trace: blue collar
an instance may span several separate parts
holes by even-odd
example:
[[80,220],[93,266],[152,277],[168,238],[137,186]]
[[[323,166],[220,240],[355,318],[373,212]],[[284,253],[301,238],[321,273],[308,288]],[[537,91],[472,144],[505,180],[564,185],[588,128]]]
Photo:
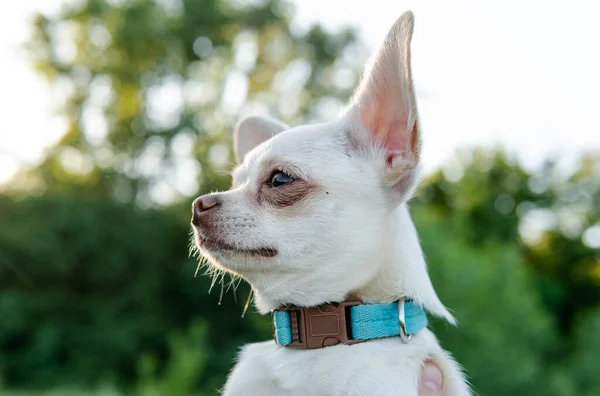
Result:
[[360,301],[350,301],[338,303],[325,304],[315,307],[306,308],[300,307],[288,307],[273,311],[273,319],[275,340],[278,345],[300,349],[313,349],[342,344],[350,345],[373,339],[400,336],[401,340],[406,343],[411,335],[426,327],[428,323],[425,311],[422,306],[414,302],[402,300],[389,304],[364,304]]

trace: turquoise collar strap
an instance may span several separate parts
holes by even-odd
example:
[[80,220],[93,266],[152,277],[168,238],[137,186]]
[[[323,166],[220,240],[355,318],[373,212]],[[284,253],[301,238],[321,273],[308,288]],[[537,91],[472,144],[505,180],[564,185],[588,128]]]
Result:
[[350,345],[373,339],[399,336],[403,342],[407,342],[411,335],[426,327],[428,323],[425,311],[422,306],[414,302],[402,299],[390,304],[364,304],[359,301],[349,301],[338,303],[325,304],[317,307],[306,308],[298,307],[287,307],[273,312],[273,319],[275,340],[277,344],[291,348],[306,349],[315,349],[340,344]]

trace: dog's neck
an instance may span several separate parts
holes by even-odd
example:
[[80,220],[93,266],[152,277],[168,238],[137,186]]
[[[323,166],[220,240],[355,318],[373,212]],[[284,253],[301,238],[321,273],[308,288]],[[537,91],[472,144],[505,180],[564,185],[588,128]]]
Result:
[[382,303],[394,301],[401,297],[411,294],[407,288],[406,271],[415,266],[421,267],[425,265],[422,251],[418,239],[416,231],[406,205],[401,205],[391,218],[384,235],[388,236],[377,250],[379,254],[374,254],[372,260],[380,265],[379,269],[372,278],[363,286],[351,292],[351,297],[367,303]]
[[416,230],[407,207],[404,203],[394,210],[384,234],[388,236],[380,245],[374,248],[369,261],[377,264],[378,268],[371,278],[359,286],[351,289],[336,283],[333,275],[331,280],[320,280],[327,290],[320,293],[314,293],[315,280],[308,276],[291,273],[283,273],[272,276],[266,276],[262,273],[247,274],[243,276],[252,284],[255,294],[255,302],[259,312],[266,313],[285,305],[314,306],[329,302],[337,302],[350,299],[358,299],[366,303],[383,303],[392,302],[402,297],[407,297],[421,304],[434,315],[444,317],[451,322],[455,321],[440,301],[435,292],[428,275],[425,261]]

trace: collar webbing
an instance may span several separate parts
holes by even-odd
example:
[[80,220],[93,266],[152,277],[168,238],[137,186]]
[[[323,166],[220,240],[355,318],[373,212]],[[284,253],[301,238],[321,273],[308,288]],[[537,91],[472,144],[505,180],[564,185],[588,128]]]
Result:
[[426,327],[428,323],[425,311],[422,306],[414,302],[402,300],[389,304],[364,304],[359,301],[352,301],[328,304],[310,308],[296,307],[288,307],[272,312],[276,344],[293,348],[306,349],[312,349],[341,344],[354,344],[373,339],[400,336],[403,342],[407,342],[411,335]]

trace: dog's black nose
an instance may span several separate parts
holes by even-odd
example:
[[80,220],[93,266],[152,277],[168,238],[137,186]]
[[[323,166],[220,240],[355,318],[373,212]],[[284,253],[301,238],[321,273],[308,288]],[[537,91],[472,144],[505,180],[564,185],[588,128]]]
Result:
[[193,212],[192,220],[192,224],[198,226],[200,223],[200,218],[208,212],[215,209],[221,205],[221,201],[217,196],[213,194],[205,195],[198,198],[193,202],[192,207],[192,214]]

